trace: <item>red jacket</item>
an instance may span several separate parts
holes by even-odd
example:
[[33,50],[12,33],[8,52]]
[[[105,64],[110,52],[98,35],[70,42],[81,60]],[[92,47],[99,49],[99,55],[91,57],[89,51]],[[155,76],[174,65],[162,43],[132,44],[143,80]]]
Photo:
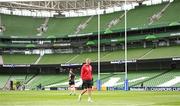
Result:
[[90,65],[84,64],[81,69],[81,76],[82,80],[92,80],[92,76],[93,78],[92,73],[92,66]]

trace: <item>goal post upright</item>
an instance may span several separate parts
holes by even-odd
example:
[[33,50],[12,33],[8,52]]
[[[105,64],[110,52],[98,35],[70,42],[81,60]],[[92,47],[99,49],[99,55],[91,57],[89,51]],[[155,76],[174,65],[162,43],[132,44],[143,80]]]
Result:
[[[98,14],[98,75],[97,86],[97,90],[100,91],[101,91],[101,86],[100,73],[100,13],[96,13]],[[100,10],[100,0],[98,2],[98,10]]]

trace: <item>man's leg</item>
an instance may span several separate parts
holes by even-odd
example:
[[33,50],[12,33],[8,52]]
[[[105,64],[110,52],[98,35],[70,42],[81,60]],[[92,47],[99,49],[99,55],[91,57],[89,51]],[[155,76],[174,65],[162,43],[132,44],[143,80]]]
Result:
[[88,89],[84,89],[81,93],[82,96],[87,90]]
[[91,95],[92,91],[92,88],[88,88],[87,90],[88,94],[88,102],[92,102],[92,93]]
[[76,91],[75,85],[71,86],[73,87],[72,89],[73,91],[74,96],[75,94],[75,89]]
[[82,90],[78,98],[78,101],[81,101],[81,97],[87,90],[88,89],[84,89],[83,92]]
[[72,95],[72,85],[69,86],[70,94],[68,95]]

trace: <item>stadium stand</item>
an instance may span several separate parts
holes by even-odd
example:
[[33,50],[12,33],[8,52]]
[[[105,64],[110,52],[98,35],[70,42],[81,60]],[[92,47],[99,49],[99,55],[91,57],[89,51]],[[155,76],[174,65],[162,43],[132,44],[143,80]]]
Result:
[[[127,27],[130,28],[147,27],[149,23],[149,19],[148,21],[149,17],[150,17],[156,12],[161,10],[166,4],[162,4],[158,5],[148,6],[144,6],[136,7],[135,9],[128,11],[127,16],[127,22],[128,20]],[[119,23],[111,28],[112,30],[119,29],[119,28],[124,29],[124,20],[121,20],[123,21]],[[134,18],[135,17],[137,18]]]
[[8,15],[0,14],[1,18],[1,22],[5,27],[6,30],[3,33],[3,34],[6,38],[7,36],[16,37],[32,37],[37,35],[35,34],[38,34],[37,28],[42,24],[43,24],[43,23],[45,19],[41,18],[31,17],[20,16]]
[[167,7],[166,11],[164,11],[161,18],[159,18],[161,19],[157,21],[153,24],[162,24],[169,23],[169,25],[176,24],[178,24],[180,19],[180,16],[175,13],[180,9],[179,4],[180,6],[180,4],[179,0],[174,0],[174,2],[172,2],[168,8]]
[[43,87],[44,86],[51,84],[58,83],[65,81],[66,81],[68,80],[68,76],[64,74],[60,75],[46,75],[40,74],[42,75],[38,75],[34,77],[31,81],[28,81],[30,82],[25,85],[30,89],[36,88],[40,83]]
[[10,43],[6,43],[0,42],[0,47],[3,48],[31,48],[38,47],[38,45],[36,44],[22,44],[12,43],[14,44]]
[[[157,48],[153,49],[150,53],[146,54],[143,58],[144,59],[159,58],[168,58],[175,57],[179,57],[179,53],[180,51],[179,46],[174,46],[172,47],[165,47]],[[177,52],[172,52],[172,51],[176,51]]]
[[0,82],[1,80],[0,84],[0,88],[3,88],[8,80],[10,76],[8,75],[0,75]]
[[[122,12],[117,12],[109,14],[101,15],[100,21],[101,19],[100,23],[101,29],[99,30],[104,31],[108,28],[109,21],[110,23],[113,19],[118,18],[123,14],[125,13]],[[85,29],[78,33],[88,33],[97,32],[98,26],[98,17],[96,16],[94,16],[86,27]]]
[[[5,24],[5,29],[6,29],[3,33],[4,36],[24,37],[28,37],[32,36],[33,37],[37,37],[38,32],[39,33],[37,29],[43,24],[44,24],[46,19],[44,18],[27,17],[21,16],[17,16],[0,14],[1,16],[1,21],[4,26]],[[47,30],[43,33],[41,37],[53,38],[56,37],[67,37],[67,35],[71,35],[76,34],[77,31],[76,31],[79,25],[84,23],[91,17],[87,16],[85,17],[65,18],[49,18],[48,22],[46,23],[47,25]],[[156,5],[148,6],[144,6],[136,7],[136,8],[129,11],[128,12],[127,17],[128,23],[128,28],[143,28],[143,27],[147,28],[149,23],[149,18],[158,12],[160,12],[167,4],[168,3],[165,3]],[[155,21],[152,25],[154,27],[161,24],[168,26],[170,23],[170,25],[174,23],[178,24],[180,18],[178,14],[174,13],[180,9],[179,5],[180,1],[176,0],[175,1],[171,3],[163,13],[159,20]],[[123,16],[124,12],[114,12],[116,13],[104,14],[106,15],[101,15],[101,31],[105,31],[107,30],[109,26],[108,25],[114,20],[118,19],[122,16]],[[83,29],[79,31],[79,34],[90,33],[97,32],[97,16],[93,16]],[[110,30],[117,30],[124,29],[124,20],[120,18],[120,21],[110,27]]]
[[26,75],[24,74],[12,74],[11,76],[10,74],[9,82],[11,80],[15,82],[19,81],[20,82],[24,82],[25,84],[26,80]]
[[54,55],[50,54],[46,54],[48,55],[44,55],[41,60],[40,60],[38,64],[55,64],[64,63],[68,63],[68,61],[69,61],[75,57],[76,57],[76,54],[52,54]]
[[[148,70],[150,71],[132,71],[128,72],[129,87],[130,86],[131,86],[137,83],[140,83],[148,79],[153,77],[154,76],[159,74],[163,72],[164,71],[150,70],[152,71]],[[116,82],[113,86],[117,86],[122,87],[124,86],[124,74],[117,74],[111,77],[114,77],[118,78],[119,77],[120,78],[117,83]],[[108,80],[111,78],[109,78],[104,81],[102,82],[104,83],[106,83],[104,82]],[[112,86],[111,84],[111,83],[107,86]]]
[[[141,87],[139,86],[148,87],[179,87],[180,79],[178,79],[180,76],[180,71],[178,70],[150,70],[146,71],[141,70],[137,71],[133,70],[135,71],[130,71],[128,72],[129,86],[132,87]],[[24,81],[27,89],[36,89],[39,84],[40,84],[44,87],[67,87],[68,85],[68,74],[55,74],[57,75],[51,74],[45,74],[31,75],[30,74],[28,78],[27,75],[15,75],[17,74],[9,76],[10,75],[1,75],[0,78],[2,82],[1,81],[0,89],[1,87],[2,89],[10,77],[11,80],[22,81]],[[124,81],[124,73],[122,72],[114,72],[108,71],[110,72],[102,73],[101,72],[101,76],[102,86],[110,87],[114,86],[123,87]],[[81,85],[79,74],[77,72],[76,74],[76,81],[77,87]],[[96,85],[97,76],[96,72],[93,76],[94,81],[94,85]]]
[[[127,39],[128,42],[136,41],[140,41],[144,40],[146,41],[155,40],[167,38],[174,38],[179,36],[178,33],[180,32],[168,32],[164,33],[152,34],[138,35],[140,34],[136,35],[128,36]],[[30,49],[33,48],[31,49],[36,48],[43,47],[42,45],[34,43],[29,43],[30,41],[27,43],[12,43],[0,42],[0,47],[3,48],[26,48]],[[101,39],[101,44],[106,44],[117,43],[115,44],[123,43],[124,41],[124,36],[120,36],[120,37],[111,38],[110,40],[110,38],[106,39]],[[96,46],[98,44],[98,40],[89,40],[84,42],[86,42],[85,46],[86,45],[89,46]],[[50,44],[50,46],[56,47],[56,44]]]
[[[146,53],[152,49],[148,48],[146,49],[134,49],[128,50],[128,58],[129,60],[138,59],[142,56],[146,54]],[[110,61],[122,59],[123,61],[124,57],[124,51],[122,50],[123,51],[119,51],[111,52],[103,57],[102,56],[102,61]]]
[[[180,57],[179,53],[180,51],[179,46],[167,46],[167,47],[149,48],[142,48],[136,49],[138,48],[128,49],[128,58],[129,60],[140,59],[146,59],[165,58]],[[88,53],[84,53],[76,54],[78,53],[58,54],[47,54],[43,56],[42,57],[39,61],[38,64],[51,64],[70,63],[83,63],[86,58],[91,58],[92,62],[96,62],[97,60],[97,52],[90,52]],[[3,56],[2,54],[4,64],[34,64],[38,58],[38,55],[33,55],[15,54],[4,54]],[[108,61],[123,60],[124,58],[124,51],[122,50],[118,50],[116,51],[111,51],[101,52],[101,61]],[[173,51],[178,51],[176,52],[171,52]]]
[[34,64],[38,57],[38,55],[31,55],[17,54],[4,54],[2,55],[4,64]]
[[[132,71],[128,72],[129,86],[142,86],[141,84],[143,83],[143,86],[150,87],[151,86],[156,87],[161,86],[162,88],[161,84],[162,84],[169,81],[173,79],[177,76],[180,76],[180,72],[177,70],[173,70],[169,72],[166,72],[166,70],[160,70],[162,71],[156,70],[153,70],[149,71]],[[124,75],[121,71],[121,73],[114,73],[111,72],[107,73],[101,73],[101,76],[102,86],[110,87],[114,86],[123,87],[124,85]],[[40,81],[36,83],[36,85],[40,83],[46,87],[66,87],[68,86],[68,82],[67,75],[64,75],[64,77],[60,77],[52,79],[47,82],[46,83],[47,79],[46,76],[42,76],[41,80]],[[93,76],[94,81],[94,85],[96,85],[97,75],[98,74],[94,74],[94,78]],[[176,81],[174,85],[170,85],[169,87],[173,86],[178,87],[179,80]],[[81,81],[79,81],[79,77],[76,78],[76,82],[77,84]],[[50,74],[48,78],[50,77],[52,78]],[[34,84],[33,86],[35,87]]]
[[79,17],[75,18],[50,18],[48,25],[47,33],[46,31],[44,34],[45,35],[48,37],[57,37],[55,36],[67,37],[67,35],[70,35],[75,33],[76,32],[76,28],[79,27],[77,26],[89,18],[87,17]]
[[[152,40],[156,40],[166,38],[178,37],[178,35],[171,36],[172,34],[177,33],[179,32],[168,32],[170,33],[166,33],[152,34],[138,35],[129,36],[127,37],[127,41],[130,42],[134,41],[147,40],[145,41]],[[120,37],[108,39],[101,39],[101,44],[107,44],[116,43],[114,42],[119,43],[123,43],[125,39],[124,40],[124,36],[122,36]],[[87,41],[86,45],[88,45],[93,46],[98,44],[98,40],[90,40],[88,41]]]
[[[180,80],[179,79],[175,80],[172,79],[175,79],[175,78],[180,76],[180,74],[179,70],[170,70],[168,71],[167,71],[163,73],[162,73],[159,75],[151,78],[146,81],[143,82],[144,86],[151,86],[166,87],[173,87],[171,86],[180,87],[178,85],[180,82]],[[171,81],[172,80],[174,81],[170,82],[170,84],[168,84],[168,81]],[[135,86],[139,86],[141,85],[137,85]]]

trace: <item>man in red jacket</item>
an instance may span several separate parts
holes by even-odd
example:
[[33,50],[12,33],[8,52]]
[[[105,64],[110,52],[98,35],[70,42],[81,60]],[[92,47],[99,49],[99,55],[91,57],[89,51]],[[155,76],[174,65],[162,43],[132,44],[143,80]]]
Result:
[[81,96],[86,92],[88,92],[88,102],[92,102],[91,96],[93,81],[92,82],[93,78],[92,71],[92,66],[90,64],[91,62],[89,58],[87,58],[86,61],[85,65],[84,63],[81,69],[81,78],[83,82],[82,86],[83,86],[84,89],[80,94],[78,98],[78,101],[81,101]]

